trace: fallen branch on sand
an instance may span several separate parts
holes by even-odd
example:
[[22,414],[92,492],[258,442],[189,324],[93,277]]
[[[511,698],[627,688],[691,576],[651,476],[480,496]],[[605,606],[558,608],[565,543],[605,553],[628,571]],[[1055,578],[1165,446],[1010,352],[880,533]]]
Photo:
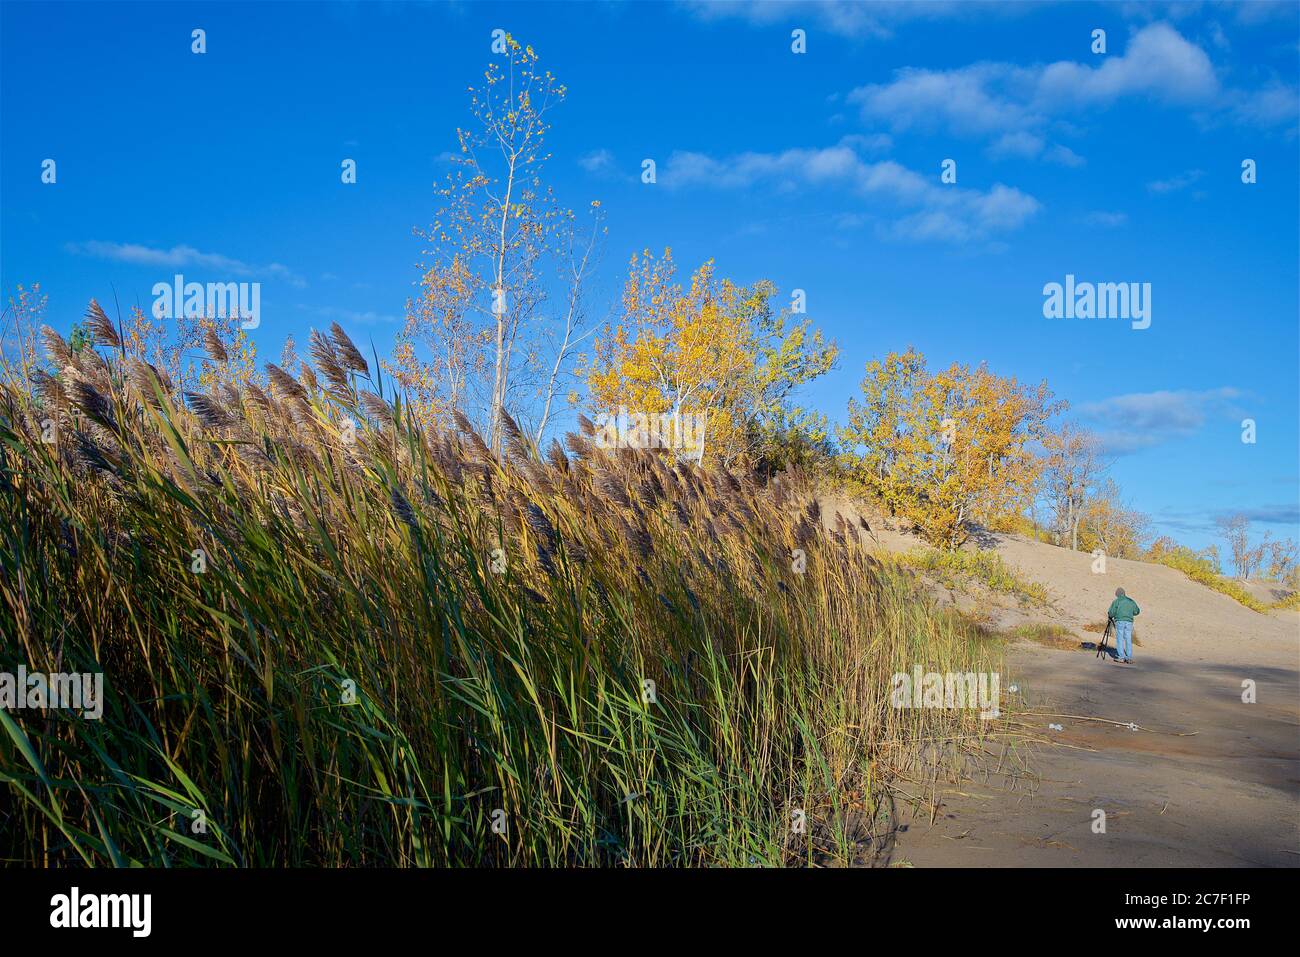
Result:
[[1142,727],[1132,722],[1115,721],[1110,719],[1088,716],[1046,712],[1023,712],[1022,714],[1038,716],[1060,717],[1078,720],[1098,722],[1131,729],[1176,736],[1193,736],[1199,734],[1199,731],[1187,732],[1166,731]]

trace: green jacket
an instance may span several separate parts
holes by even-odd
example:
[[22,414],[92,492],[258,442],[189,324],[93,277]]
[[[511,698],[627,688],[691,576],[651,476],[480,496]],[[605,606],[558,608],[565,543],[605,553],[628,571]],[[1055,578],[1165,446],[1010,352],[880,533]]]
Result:
[[1116,598],[1109,607],[1107,616],[1117,621],[1132,621],[1140,612],[1138,605],[1128,596]]

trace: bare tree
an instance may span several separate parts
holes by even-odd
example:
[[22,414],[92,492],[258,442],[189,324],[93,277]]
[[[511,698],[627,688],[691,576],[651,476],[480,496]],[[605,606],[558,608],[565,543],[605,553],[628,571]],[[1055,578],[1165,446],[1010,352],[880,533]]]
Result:
[[605,232],[603,212],[598,202],[592,202],[592,230],[585,240],[580,240],[571,213],[565,236],[566,253],[563,280],[567,293],[562,330],[553,349],[554,361],[541,392],[541,410],[534,443],[540,447],[565,370],[579,344],[591,334],[594,329],[587,327],[583,299],[586,282],[599,261],[600,242]]
[[1269,543],[1269,549],[1267,557],[1267,573],[1269,578],[1279,581],[1285,581],[1295,569],[1300,553],[1294,540],[1289,538]]
[[1215,521],[1229,547],[1238,578],[1248,579],[1252,567],[1253,559],[1249,545],[1249,521],[1244,515],[1237,514],[1229,516],[1219,516]]
[[1058,545],[1068,536],[1071,550],[1078,550],[1079,527],[1088,497],[1109,467],[1103,459],[1101,443],[1096,435],[1067,421],[1059,431],[1046,436],[1043,443],[1047,453],[1047,460],[1044,475],[1046,491],[1053,510]]

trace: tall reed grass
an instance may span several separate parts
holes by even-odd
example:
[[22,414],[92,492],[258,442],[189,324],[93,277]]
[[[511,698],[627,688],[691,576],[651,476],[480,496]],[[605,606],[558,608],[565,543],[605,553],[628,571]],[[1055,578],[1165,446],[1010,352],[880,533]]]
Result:
[[[927,748],[988,733],[975,712],[890,707],[893,672],[996,670],[998,652],[961,621],[932,609],[865,553],[848,524],[827,533],[793,477],[772,481],[685,465],[658,451],[597,449],[589,422],[541,455],[509,421],[507,452],[495,457],[463,417],[447,432],[423,433],[340,328],[312,338],[312,360],[297,377],[268,365],[268,386],[223,384],[204,394],[180,394],[160,371],[130,355],[93,302],[90,320],[101,348],[74,352],[53,331],[43,331],[52,369],[0,392],[0,670],[104,672],[106,705],[99,722],[65,711],[0,713],[0,858],[27,865],[433,866],[438,865],[775,865],[861,862],[880,842],[889,783]],[[209,336],[210,361],[219,379],[226,350]]]

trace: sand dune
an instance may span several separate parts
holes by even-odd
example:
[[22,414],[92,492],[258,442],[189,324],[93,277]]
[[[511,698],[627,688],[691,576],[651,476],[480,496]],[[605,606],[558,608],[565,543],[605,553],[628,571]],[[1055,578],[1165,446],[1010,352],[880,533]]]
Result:
[[[1025,736],[1002,741],[961,781],[937,782],[940,807],[904,807],[892,851],[882,863],[937,866],[1300,866],[1300,612],[1257,613],[1163,565],[1109,558],[1104,574],[1093,573],[1093,556],[1014,536],[991,536],[987,543],[1023,578],[1044,585],[1052,601],[1038,608],[985,595],[965,607],[979,606],[998,627],[1037,622],[1065,626],[1083,642],[1098,638],[1083,626],[1103,622],[1116,587],[1123,587],[1138,603],[1136,664],[1129,666],[1097,659],[1092,652],[1020,642],[1010,647],[1003,687],[1016,686],[1010,705]],[[879,547],[895,551],[916,546],[915,538],[886,528],[877,516],[873,525]],[[857,517],[849,502],[823,502],[830,523],[837,509]],[[1254,682],[1256,703],[1242,702],[1244,681]],[[1096,834],[1093,825],[1098,809],[1106,813],[1106,832]]]
[[[893,858],[921,865],[1020,866],[1300,866],[1300,613],[1258,614],[1168,567],[1135,561],[1108,559],[1105,574],[1094,574],[1091,556],[1016,537],[998,536],[995,550],[1021,575],[1048,588],[1053,607],[1027,616],[1064,625],[1093,641],[1082,625],[1102,621],[1116,586],[1122,586],[1141,606],[1137,630],[1142,643],[1133,666],[1099,661],[1092,653],[1052,649],[1025,643],[1015,645],[1008,656],[1009,682],[1017,684],[1025,727],[1040,734],[1043,743],[1026,748],[1027,775],[995,775],[982,785],[983,797],[950,795],[932,827],[928,813],[900,836]],[[1093,820],[1097,809],[1107,812],[1106,834],[1094,833]],[[1243,681],[1254,681],[1256,703],[1243,703]],[[1133,722],[1144,730],[1134,731],[1104,721]]]

